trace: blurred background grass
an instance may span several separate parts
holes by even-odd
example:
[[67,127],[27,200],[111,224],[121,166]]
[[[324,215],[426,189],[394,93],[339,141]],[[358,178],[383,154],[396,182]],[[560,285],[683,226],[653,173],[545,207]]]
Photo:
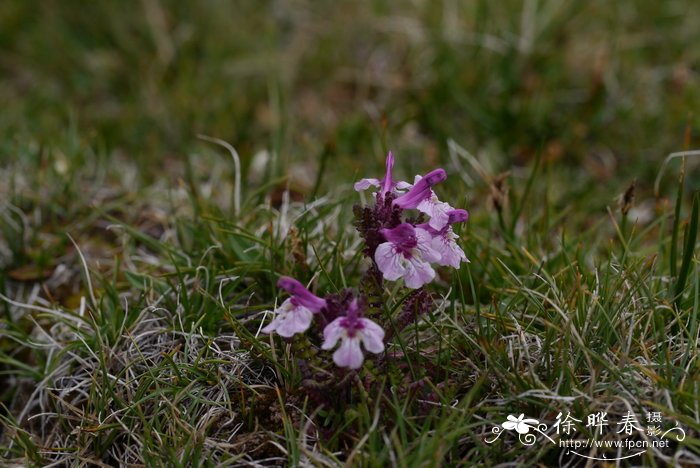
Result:
[[[26,142],[65,148],[66,134],[105,154],[135,160],[145,181],[161,174],[163,165],[179,161],[203,144],[196,139],[198,132],[219,137],[237,146],[246,172],[254,155],[264,149],[283,161],[272,169],[280,175],[285,162],[307,162],[314,169],[321,154],[332,156],[336,169],[361,170],[363,165],[380,166],[386,144],[399,152],[416,170],[445,160],[447,138],[473,150],[488,148],[502,170],[527,163],[540,149],[548,160],[580,168],[581,178],[595,180],[631,175],[650,181],[665,154],[682,148],[686,125],[698,133],[693,113],[700,103],[697,62],[700,57],[700,8],[689,0],[579,1],[574,0],[341,2],[204,0],[199,2],[141,1],[107,2],[5,0],[0,8],[0,138],[3,160],[22,158]],[[333,170],[334,177],[348,177],[343,170]]]

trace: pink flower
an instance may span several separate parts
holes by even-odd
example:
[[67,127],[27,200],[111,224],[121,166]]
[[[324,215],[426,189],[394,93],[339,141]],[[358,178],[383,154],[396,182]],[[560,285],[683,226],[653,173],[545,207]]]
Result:
[[418,210],[430,216],[429,225],[434,229],[441,229],[448,224],[448,213],[455,209],[447,203],[440,201],[435,193],[431,190],[430,196],[421,201],[416,208]]
[[392,229],[385,229],[379,230],[387,241],[377,247],[375,254],[375,260],[385,279],[393,281],[403,277],[406,287],[416,289],[430,282],[435,277],[435,272],[429,263],[440,261],[440,255],[432,246],[433,239],[430,233],[423,229],[407,223],[403,223]]
[[281,336],[287,338],[292,336],[297,333],[305,332],[309,327],[313,318],[313,314],[318,312],[326,306],[326,301],[316,296],[306,289],[301,283],[294,279],[289,277],[281,277],[277,284],[278,288],[284,289],[293,296],[285,300],[275,311],[275,317],[269,325],[262,329],[262,332],[269,333],[275,331]]
[[394,200],[393,204],[403,209],[415,209],[425,200],[431,197],[433,194],[431,187],[440,182],[444,181],[447,178],[446,173],[443,169],[439,168],[434,170],[422,177],[418,176],[414,185],[405,193],[401,195]]
[[381,194],[384,195],[389,192],[392,192],[410,187],[411,185],[405,182],[393,180],[392,175],[394,163],[394,157],[392,152],[390,151],[387,156],[386,161],[386,172],[383,179],[367,178],[363,178],[354,184],[354,189],[357,191],[362,191],[367,189],[370,187],[376,187],[381,188]]
[[469,262],[465,254],[455,240],[460,237],[454,233],[451,224],[459,222],[465,222],[468,218],[468,211],[461,209],[457,209],[446,212],[447,222],[443,228],[439,230],[435,230],[428,224],[419,225],[418,227],[426,230],[432,235],[431,248],[440,254],[440,258],[437,263],[444,266],[451,266],[458,269],[462,261]]
[[328,350],[333,349],[341,339],[340,347],[333,353],[333,361],[340,367],[347,367],[351,369],[357,369],[362,365],[364,358],[360,345],[361,343],[367,351],[376,354],[381,353],[384,349],[383,341],[385,332],[378,324],[368,319],[360,317],[356,298],[354,299],[348,309],[345,316],[336,318],[324,328],[324,342],[321,349]]

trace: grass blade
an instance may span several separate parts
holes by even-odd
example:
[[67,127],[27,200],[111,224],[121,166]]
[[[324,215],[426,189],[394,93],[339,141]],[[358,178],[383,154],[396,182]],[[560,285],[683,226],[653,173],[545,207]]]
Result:
[[700,193],[696,192],[693,197],[693,201],[690,222],[686,228],[685,237],[685,243],[681,267],[675,288],[674,299],[678,308],[680,308],[680,299],[686,284],[690,268],[691,260],[695,250],[695,244],[697,236],[698,224],[698,214],[700,199]]

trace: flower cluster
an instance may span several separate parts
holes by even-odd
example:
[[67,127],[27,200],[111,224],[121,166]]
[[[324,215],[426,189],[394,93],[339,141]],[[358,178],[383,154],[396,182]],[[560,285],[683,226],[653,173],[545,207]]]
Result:
[[[456,241],[457,237],[451,225],[468,220],[468,211],[461,209],[455,209],[447,203],[439,200],[432,187],[447,178],[444,169],[435,169],[424,176],[416,176],[413,185],[403,181],[394,181],[392,176],[394,161],[393,154],[389,153],[386,162],[386,173],[384,179],[362,179],[354,185],[356,190],[364,190],[372,186],[380,188],[374,195],[376,200],[374,220],[384,241],[374,248],[373,259],[386,280],[395,281],[402,278],[406,287],[416,289],[432,281],[436,274],[431,264],[459,268],[461,261],[467,261],[465,254]],[[428,222],[418,224],[406,222],[396,223],[396,217],[383,215],[390,206],[392,211],[414,209],[430,217]],[[365,226],[365,231],[370,231],[373,227]]]
[[[458,242],[452,225],[468,220],[468,211],[454,208],[437,197],[433,187],[447,178],[444,169],[436,169],[423,176],[417,175],[412,183],[393,179],[394,156],[390,151],[386,160],[386,173],[382,179],[363,178],[354,185],[355,190],[361,191],[374,188],[374,205],[355,207],[356,227],[365,243],[364,252],[372,263],[364,278],[383,292],[382,281],[403,281],[404,287],[418,291],[422,300],[408,301],[407,306],[419,303],[423,309],[433,305],[429,295],[421,292],[423,287],[434,279],[436,266],[459,268],[462,262],[468,261]],[[293,278],[281,277],[277,286],[292,295],[275,310],[274,320],[261,331],[268,333],[274,332],[287,339],[310,328],[315,316],[323,327],[323,342],[320,349],[331,350],[341,343],[333,355],[333,361],[340,367],[358,369],[364,361],[362,346],[368,352],[380,355],[384,350],[385,332],[381,325],[366,317],[369,301],[365,294],[348,293],[348,300],[340,302],[318,297]],[[409,210],[418,211],[417,217],[403,219]],[[406,308],[404,315],[415,318],[418,314]]]
[[[324,328],[324,342],[321,349],[328,350],[333,349],[340,339],[340,346],[333,355],[334,362],[340,367],[346,367],[356,369],[360,367],[364,359],[360,346],[361,342],[367,351],[374,353],[381,353],[384,349],[384,331],[377,323],[362,317],[357,298],[353,299],[347,308],[344,315],[336,318]],[[278,288],[283,289],[290,293],[292,297],[288,298],[275,311],[275,319],[261,331],[268,333],[274,332],[287,339],[297,333],[304,333],[310,326],[314,315],[327,311],[328,302],[314,295],[295,279],[288,277],[281,277],[277,284]]]

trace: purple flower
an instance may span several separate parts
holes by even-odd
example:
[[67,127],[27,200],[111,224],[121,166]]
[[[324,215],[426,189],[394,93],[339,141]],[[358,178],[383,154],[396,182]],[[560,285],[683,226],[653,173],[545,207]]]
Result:
[[431,248],[440,254],[440,258],[437,263],[444,266],[451,266],[458,269],[462,261],[469,262],[465,254],[455,240],[460,237],[454,233],[451,224],[459,222],[465,222],[468,218],[468,211],[461,209],[454,209],[446,213],[447,222],[443,228],[439,230],[432,228],[429,223],[420,225],[417,227],[424,229],[432,235]]
[[306,289],[301,283],[294,279],[289,277],[281,277],[277,283],[277,287],[285,290],[293,296],[285,300],[275,311],[275,317],[269,325],[262,329],[262,332],[269,333],[276,331],[280,336],[288,338],[297,333],[305,332],[309,327],[313,318],[313,314],[318,312],[326,306],[326,301],[316,296]]
[[345,316],[336,318],[324,328],[324,342],[321,349],[328,350],[333,349],[341,339],[340,347],[333,353],[333,361],[340,367],[347,367],[351,369],[357,369],[362,365],[364,357],[360,346],[360,342],[368,352],[377,354],[384,350],[383,340],[385,332],[378,324],[368,319],[360,317],[358,308],[357,299],[354,299],[349,306]]
[[362,191],[367,189],[371,186],[381,188],[381,194],[384,195],[389,192],[395,191],[397,189],[405,189],[411,186],[410,184],[400,181],[394,181],[392,177],[394,162],[394,157],[392,152],[390,151],[387,156],[386,161],[386,172],[383,179],[367,178],[363,178],[354,184],[354,189],[357,191]]
[[432,246],[433,238],[429,232],[419,227],[415,227],[408,223],[403,223],[392,229],[381,229],[380,232],[387,241],[378,246],[375,253],[375,260],[385,279],[393,281],[403,277],[406,287],[416,289],[430,282],[435,277],[435,272],[429,263],[440,261],[440,254]]
[[431,197],[433,194],[431,187],[440,182],[444,181],[447,178],[446,173],[443,169],[438,168],[425,175],[424,177],[417,177],[414,185],[405,193],[396,198],[393,202],[393,204],[403,209],[415,209],[425,200]]
[[[429,186],[428,189],[421,192],[417,197],[422,197],[416,205],[404,206],[401,208],[414,208],[426,214],[430,217],[429,224],[431,228],[438,230],[443,228],[448,223],[448,212],[455,209],[447,203],[440,201],[434,191]],[[414,181],[414,185],[409,187],[417,186],[424,177],[417,175]]]

